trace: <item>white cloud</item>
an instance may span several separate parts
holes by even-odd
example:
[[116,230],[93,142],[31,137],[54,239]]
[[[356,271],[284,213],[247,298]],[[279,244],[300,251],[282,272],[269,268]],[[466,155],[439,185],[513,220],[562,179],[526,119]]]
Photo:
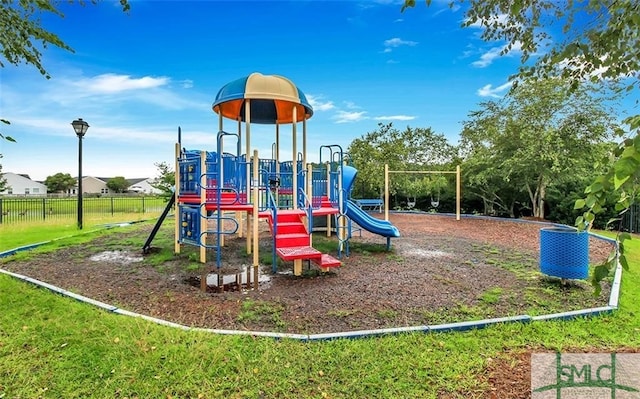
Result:
[[498,14],[494,15],[488,16],[490,17],[486,19],[482,19],[475,21],[470,26],[469,24],[470,27],[483,28],[487,26],[491,25],[495,23],[502,24],[508,19],[508,15],[506,14]]
[[116,93],[133,90],[140,90],[160,87],[168,84],[170,80],[168,77],[153,77],[147,76],[140,78],[133,78],[129,75],[119,75],[108,73],[88,78],[82,79],[76,82],[77,86],[81,87],[86,91],[98,94],[111,93]]
[[339,110],[333,117],[336,123],[351,123],[360,121],[364,119],[369,119],[365,116],[366,112],[364,111],[355,112],[351,112]]
[[399,63],[398,61],[391,59],[389,61],[388,59],[386,63],[389,64],[395,64]]
[[459,5],[451,3],[447,0],[448,1],[438,6],[443,7],[441,8],[433,14],[433,17],[436,17],[441,14],[449,10],[452,14],[453,13],[457,12],[461,7]]
[[306,96],[309,103],[315,111],[327,111],[335,108],[335,106],[332,101],[322,101],[322,96],[318,96],[312,95],[307,94]]
[[182,80],[180,83],[182,87],[188,89],[188,88],[192,88],[194,85],[193,81],[189,79],[184,79],[186,80]]
[[[106,121],[89,121],[90,127],[86,137],[87,139],[98,140],[106,140],[112,143],[119,142],[138,142],[151,139],[154,143],[159,142],[172,143],[176,141],[176,135],[174,129],[165,127],[156,126],[148,128],[138,128],[131,126],[123,126],[111,125],[110,127]],[[37,131],[39,135],[45,136],[62,137],[69,137],[73,132],[69,121],[60,119],[50,118],[23,118],[11,121],[25,130]],[[211,142],[210,133],[203,132],[198,135],[190,133],[190,141],[192,135],[197,137],[199,142]]]
[[[471,63],[474,67],[484,68],[492,64],[495,59],[501,56],[512,56],[515,54],[520,54],[522,49],[522,42],[516,41],[509,50],[507,44],[493,47],[481,54],[479,59]],[[495,14],[483,19],[476,20],[468,26],[481,29],[485,29],[486,27],[498,25],[501,26],[507,23],[509,16],[506,14]],[[471,53],[465,51],[462,58],[466,57]],[[468,19],[464,21],[468,23]]]
[[416,116],[404,115],[394,115],[392,116],[381,116],[375,117],[372,119],[377,120],[388,120],[405,121],[412,120],[416,119]]
[[501,98],[504,94],[504,92],[511,88],[513,82],[508,82],[497,87],[493,88],[491,84],[488,84],[477,90],[477,94],[482,97],[488,97]]
[[354,103],[355,102],[349,101],[343,101],[343,104],[349,109],[360,109],[362,108]]
[[499,58],[500,54],[504,47],[493,47],[486,52],[481,55],[479,60],[472,62],[472,65],[479,68],[483,68],[488,66],[492,63],[494,59]]
[[521,52],[521,42],[517,42],[504,54],[500,54],[507,49],[507,45],[492,48],[487,51],[480,56],[480,59],[473,62],[471,64],[476,67],[480,68],[484,68],[492,64],[495,59],[501,56],[511,56],[517,54]]
[[392,22],[396,23],[400,23],[404,21],[404,19],[400,18],[397,19]]
[[403,40],[399,38],[395,38],[389,39],[384,41],[383,44],[385,48],[396,48],[402,46],[414,46],[418,44],[418,42],[413,41]]

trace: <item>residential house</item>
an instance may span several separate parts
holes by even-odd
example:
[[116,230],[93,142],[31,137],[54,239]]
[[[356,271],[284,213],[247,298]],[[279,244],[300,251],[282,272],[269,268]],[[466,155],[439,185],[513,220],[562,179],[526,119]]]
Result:
[[25,174],[19,174],[8,172],[1,175],[6,180],[7,184],[5,191],[0,192],[0,195],[13,195],[36,196],[47,196],[47,187],[41,183],[30,179],[29,175]]
[[147,178],[140,178],[138,179],[127,179],[130,184],[131,185],[127,188],[127,192],[131,192],[143,194],[161,194],[162,191],[152,186],[155,179]]
[[[82,180],[83,190],[83,194],[99,194],[101,195],[116,194],[108,188],[107,183],[113,177],[102,177],[84,176]],[[150,185],[153,179],[147,178],[132,178],[127,180],[128,186],[125,192],[131,193],[150,194],[159,194],[162,192]],[[77,194],[77,187],[70,190],[69,194]]]
[[[90,176],[84,176],[82,179],[82,188],[83,194],[99,194],[103,195],[106,194],[110,194],[111,192],[107,186],[107,182],[110,178],[102,178]],[[69,190],[69,194],[77,194],[77,186]]]

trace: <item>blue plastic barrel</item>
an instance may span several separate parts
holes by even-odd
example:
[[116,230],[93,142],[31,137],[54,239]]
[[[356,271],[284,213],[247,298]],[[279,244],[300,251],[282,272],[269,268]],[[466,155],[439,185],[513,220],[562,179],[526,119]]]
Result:
[[588,277],[589,265],[589,234],[585,231],[579,231],[565,227],[554,227],[540,229],[540,269],[542,273],[551,276],[566,279],[585,279]]

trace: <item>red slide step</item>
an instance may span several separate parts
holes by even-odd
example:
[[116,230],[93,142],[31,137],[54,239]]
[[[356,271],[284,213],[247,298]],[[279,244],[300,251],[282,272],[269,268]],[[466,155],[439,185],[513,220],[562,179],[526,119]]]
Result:
[[308,246],[299,246],[297,247],[291,247],[277,248],[276,251],[277,255],[283,260],[288,261],[299,259],[322,259],[323,254],[316,249],[312,247]]
[[310,246],[310,238],[308,234],[304,233],[293,233],[289,234],[276,234],[276,248],[299,247],[306,246]]
[[337,267],[341,266],[341,261],[332,256],[328,254],[321,254],[323,255],[319,258],[314,258],[311,260],[322,268],[330,268]]
[[277,225],[278,234],[304,234],[308,235],[305,225],[299,222],[282,222]]

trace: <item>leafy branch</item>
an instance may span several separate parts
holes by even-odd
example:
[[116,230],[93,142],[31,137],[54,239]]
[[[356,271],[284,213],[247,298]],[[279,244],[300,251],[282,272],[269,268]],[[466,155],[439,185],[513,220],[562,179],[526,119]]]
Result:
[[[582,230],[589,230],[596,216],[605,210],[605,205],[610,195],[615,195],[615,210],[620,217],[609,219],[607,226],[620,221],[622,217],[634,203],[637,196],[638,184],[640,177],[640,122],[640,116],[636,115],[623,121],[637,134],[632,138],[624,139],[613,153],[609,159],[605,160],[610,166],[605,173],[597,177],[592,184],[585,188],[585,197],[576,201],[574,206],[576,210],[587,209],[576,220],[576,226]],[[617,266],[618,260],[625,271],[630,267],[624,253],[625,241],[631,238],[630,233],[618,231],[616,238],[618,246],[618,257],[614,254],[601,264],[595,266],[591,281],[596,290],[597,295],[601,290],[601,282],[610,275]],[[619,134],[625,133],[619,130]]]

